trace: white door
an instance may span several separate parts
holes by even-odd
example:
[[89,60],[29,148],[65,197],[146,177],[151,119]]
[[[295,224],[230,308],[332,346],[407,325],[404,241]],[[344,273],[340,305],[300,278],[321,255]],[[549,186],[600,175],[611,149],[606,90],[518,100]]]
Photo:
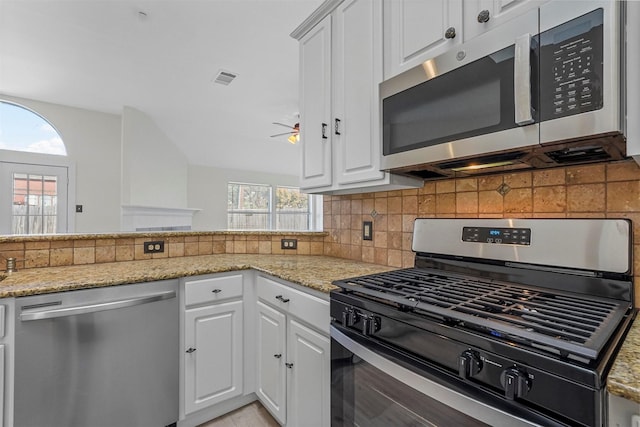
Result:
[[234,301],[185,311],[185,369],[185,410],[187,414],[242,394],[243,374],[243,354],[242,301]]
[[[516,17],[525,13],[532,9],[537,8],[548,0],[464,0],[464,40],[465,42],[485,32],[493,29]],[[481,13],[485,16],[480,18]]]
[[288,347],[287,352],[289,367],[288,393],[289,397],[288,408],[288,425],[312,427],[329,427],[330,423],[330,342],[329,338],[301,324],[294,320],[290,320],[288,326]]
[[332,185],[331,134],[330,113],[331,100],[331,16],[327,16],[303,37],[300,41],[300,136],[302,157],[300,188],[314,188]]
[[384,0],[384,73],[386,79],[443,53],[462,41],[462,0]]
[[52,166],[5,162],[0,162],[0,234],[26,234],[63,233],[69,231],[68,200],[69,168],[64,166]]
[[284,314],[259,301],[257,302],[258,314],[257,337],[258,344],[257,389],[256,393],[262,403],[281,424],[286,424],[286,375],[285,370],[286,352],[286,318]]
[[384,173],[380,171],[381,145],[379,127],[380,110],[379,105],[378,86],[382,79],[382,2],[378,0],[348,0],[341,3],[335,10],[334,39],[332,46],[333,71],[333,108],[334,120],[332,124],[334,161],[338,184],[346,184],[383,179]]

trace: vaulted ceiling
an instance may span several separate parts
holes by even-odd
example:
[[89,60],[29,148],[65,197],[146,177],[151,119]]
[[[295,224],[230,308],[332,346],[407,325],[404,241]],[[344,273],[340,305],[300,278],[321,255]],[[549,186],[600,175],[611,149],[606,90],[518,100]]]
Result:
[[[149,115],[186,155],[191,164],[292,174],[299,174],[299,145],[288,144],[286,136],[271,139],[270,135],[288,131],[271,122],[296,123],[298,110],[298,43],[288,35],[320,4],[320,0],[0,0],[0,93],[8,95],[116,114],[120,114],[123,106],[131,106]],[[236,73],[238,77],[228,86],[212,83],[219,69]]]

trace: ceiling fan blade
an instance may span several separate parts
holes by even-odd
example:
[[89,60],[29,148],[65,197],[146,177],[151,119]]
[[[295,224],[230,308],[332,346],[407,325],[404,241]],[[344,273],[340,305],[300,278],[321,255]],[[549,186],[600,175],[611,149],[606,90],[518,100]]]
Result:
[[286,127],[293,130],[294,126],[281,123],[277,122],[272,122],[272,124],[274,124]]
[[293,132],[278,133],[280,134],[271,135],[270,137],[276,137],[286,135],[297,133],[298,132],[296,132],[291,131]]

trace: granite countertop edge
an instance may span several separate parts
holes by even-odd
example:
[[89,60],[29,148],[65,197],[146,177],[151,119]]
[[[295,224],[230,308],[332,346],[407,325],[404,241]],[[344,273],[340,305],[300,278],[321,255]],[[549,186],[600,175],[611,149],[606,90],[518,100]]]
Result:
[[621,397],[629,400],[638,403],[640,411],[640,362],[640,327],[640,316],[636,316],[635,320],[625,339],[625,340],[607,377],[607,391],[613,395]]
[[391,267],[320,255],[277,255],[221,254],[119,262],[95,264],[26,269],[0,277],[0,298],[19,297],[67,291],[180,278],[185,277],[253,269],[321,292],[327,293],[336,288],[331,282],[335,280],[392,270]]

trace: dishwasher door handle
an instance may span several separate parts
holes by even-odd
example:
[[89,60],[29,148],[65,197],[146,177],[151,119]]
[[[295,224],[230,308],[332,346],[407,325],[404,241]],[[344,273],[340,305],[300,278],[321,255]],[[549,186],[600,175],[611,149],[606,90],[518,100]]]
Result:
[[49,310],[21,313],[20,318],[21,321],[30,321],[65,317],[83,314],[116,309],[130,307],[175,298],[177,293],[174,291],[167,291],[159,293],[126,299],[86,305],[67,307]]

